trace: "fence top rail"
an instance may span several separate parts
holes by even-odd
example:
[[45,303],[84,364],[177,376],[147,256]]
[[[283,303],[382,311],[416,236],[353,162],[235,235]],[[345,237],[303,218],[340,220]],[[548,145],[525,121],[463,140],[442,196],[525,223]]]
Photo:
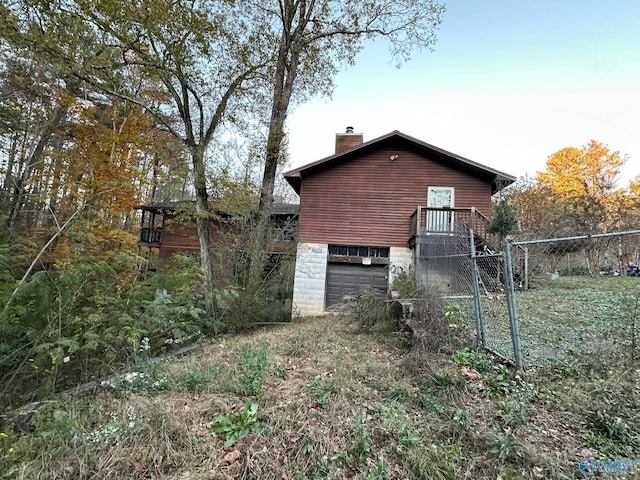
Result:
[[541,239],[524,241],[512,242],[512,245],[517,246],[536,244],[543,243],[548,243],[564,241],[594,239],[611,237],[629,235],[633,235],[640,234],[640,230],[629,230],[631,231],[626,231],[607,233],[589,235],[585,235],[568,237],[564,237]]

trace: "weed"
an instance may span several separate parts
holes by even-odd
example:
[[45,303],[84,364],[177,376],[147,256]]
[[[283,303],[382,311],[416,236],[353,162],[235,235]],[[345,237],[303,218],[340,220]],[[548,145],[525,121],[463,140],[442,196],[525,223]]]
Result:
[[303,455],[310,455],[314,453],[315,449],[315,444],[311,436],[307,434],[304,438],[303,441],[303,445],[301,449],[300,450]]
[[509,393],[511,384],[511,378],[513,374],[513,371],[509,369],[505,364],[494,365],[494,375],[488,375],[484,377],[491,396],[500,396]]
[[259,395],[262,390],[263,379],[266,375],[266,367],[267,363],[265,350],[255,351],[251,343],[246,343],[244,347],[243,354],[239,361],[239,365],[241,370],[240,374],[234,387],[234,392],[240,395]]
[[446,372],[435,372],[431,374],[429,378],[432,384],[431,391],[435,390],[440,397],[450,400],[460,400],[467,392],[467,386],[465,378],[455,373],[451,373],[444,371]]
[[506,427],[515,428],[525,425],[527,420],[527,411],[526,404],[517,400],[511,400],[503,403],[499,415],[502,417],[503,423]]
[[520,444],[515,436],[508,430],[503,432],[495,431],[489,433],[487,438],[489,446],[489,451],[498,458],[504,460],[522,456]]
[[629,426],[619,417],[613,416],[606,411],[598,410],[589,413],[587,416],[587,425],[597,434],[616,442],[623,444],[628,444],[632,443],[636,440],[634,435]]
[[447,305],[445,309],[445,316],[448,321],[448,327],[452,329],[461,329],[466,327],[466,322],[461,312],[459,307],[455,305]]
[[239,440],[252,433],[261,433],[269,430],[269,427],[255,418],[258,408],[258,404],[253,402],[247,402],[242,410],[238,413],[231,416],[218,416],[215,420],[211,427],[215,433],[225,433],[226,441],[223,447],[228,448],[232,446]]
[[399,444],[405,446],[411,446],[419,444],[421,442],[421,438],[409,427],[406,417],[402,416],[397,420],[397,439]]
[[354,431],[350,434],[353,442],[348,451],[350,455],[354,456],[358,463],[362,463],[367,457],[370,451],[370,438],[367,430],[362,420],[361,416]]
[[458,409],[454,409],[452,413],[452,420],[457,424],[465,429],[469,427],[471,423],[471,418],[469,414],[466,410]]
[[332,464],[327,457],[322,457],[321,459],[314,463],[311,469],[310,476],[305,473],[299,472],[296,475],[295,480],[331,480],[331,472],[333,468]]
[[465,347],[464,349],[456,351],[453,355],[453,360],[456,364],[472,368],[476,368],[480,363],[480,356],[477,351],[469,347]]
[[416,339],[415,347],[417,354],[430,353],[428,354],[443,353],[452,354],[468,345],[470,337],[466,320],[457,306],[444,304],[442,296],[437,291],[426,291],[415,305],[414,312],[417,320],[421,326],[428,334]]
[[116,415],[115,413],[111,413],[111,420],[103,426],[79,437],[83,443],[89,443],[100,444],[102,448],[121,442],[127,437],[131,435],[139,424],[138,416],[134,408],[129,407],[124,418]]
[[398,293],[401,298],[414,298],[420,293],[417,284],[415,269],[412,265],[407,268],[391,265],[391,273],[395,276],[392,285],[392,290]]
[[393,401],[400,401],[409,397],[408,393],[406,389],[407,388],[397,387],[387,393],[387,396],[388,400]]
[[382,455],[380,455],[377,460],[376,464],[367,472],[360,475],[356,478],[364,480],[391,480],[391,474],[387,465]]
[[316,378],[305,386],[314,393],[314,398],[316,405],[321,406],[326,406],[329,402],[329,397],[328,393],[332,390],[332,384],[325,381],[320,378]]
[[207,372],[195,371],[188,371],[181,374],[175,379],[176,383],[187,391],[192,394],[200,392],[217,377],[217,372],[211,370]]
[[162,365],[149,363],[146,367],[142,367],[139,371],[117,376],[111,383],[115,390],[117,396],[124,397],[134,394],[149,396],[154,396],[167,391],[171,390],[171,384],[169,376],[165,372]]
[[274,368],[273,373],[274,376],[280,379],[284,379],[285,377],[285,373],[286,373],[284,365],[279,365]]
[[582,439],[587,447],[599,453],[602,457],[609,458],[627,458],[633,455],[634,448],[628,445],[622,445],[613,441],[609,438],[590,432],[582,435]]
[[431,413],[442,414],[445,410],[445,406],[436,398],[433,395],[430,391],[423,388],[421,388],[417,397],[416,402],[419,407],[426,413]]
[[464,458],[459,446],[453,446],[442,443],[416,448],[407,451],[404,457],[404,462],[412,474],[411,478],[434,480],[448,480],[462,478],[460,464],[460,460]]

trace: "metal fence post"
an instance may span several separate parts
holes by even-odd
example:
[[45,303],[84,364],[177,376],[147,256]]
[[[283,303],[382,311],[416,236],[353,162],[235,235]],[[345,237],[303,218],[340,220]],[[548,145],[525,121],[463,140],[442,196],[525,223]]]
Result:
[[505,252],[503,257],[503,261],[505,281],[505,288],[510,325],[516,368],[521,371],[523,365],[522,360],[517,312],[515,297],[515,290],[514,288],[511,249],[513,240],[511,236],[507,236],[505,243]]
[[529,252],[528,247],[521,247],[524,248],[524,284],[524,290],[529,290]]
[[486,346],[484,323],[482,313],[478,276],[478,270],[476,256],[473,228],[469,228],[470,246],[470,256],[472,264],[472,277],[473,291],[474,305],[476,329],[477,340],[476,341],[477,345],[484,347]]

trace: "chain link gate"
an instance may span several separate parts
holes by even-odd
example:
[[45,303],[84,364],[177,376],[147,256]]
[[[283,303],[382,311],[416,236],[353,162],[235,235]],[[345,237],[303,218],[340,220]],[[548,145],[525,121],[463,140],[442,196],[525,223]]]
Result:
[[473,267],[473,284],[474,314],[476,326],[477,343],[498,356],[513,363],[517,369],[523,369],[523,363],[520,345],[519,328],[515,298],[515,288],[511,254],[511,237],[507,238],[505,242],[505,252],[495,253],[488,251],[477,252],[475,247],[473,230],[469,230],[470,245],[470,256]]
[[416,271],[420,283],[444,298],[448,305],[458,307],[462,315],[473,324],[478,345],[511,362],[520,370],[525,365],[539,365],[556,361],[584,361],[620,352],[637,355],[640,319],[640,230],[591,235],[515,241],[509,236],[502,244],[502,252],[494,252],[470,229],[460,226],[456,231],[441,235],[429,235],[420,240]]
[[416,273],[419,283],[430,291],[442,297],[448,305],[457,307],[465,319],[474,319],[476,342],[478,346],[485,348],[500,357],[513,363],[518,369],[522,369],[522,358],[520,350],[513,275],[508,253],[494,253],[474,234],[473,229],[461,226],[449,233],[440,235],[430,235],[421,237],[417,244]]

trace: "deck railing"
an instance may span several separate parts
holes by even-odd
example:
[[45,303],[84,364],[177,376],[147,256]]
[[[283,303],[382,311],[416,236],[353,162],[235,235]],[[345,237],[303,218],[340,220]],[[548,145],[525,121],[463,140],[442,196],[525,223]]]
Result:
[[141,228],[140,233],[140,237],[139,242],[146,243],[160,243],[162,234],[162,228]]
[[418,206],[416,210],[411,217],[411,240],[420,235],[426,235],[451,234],[455,232],[468,232],[468,228],[472,228],[476,238],[491,246],[496,246],[494,235],[490,234],[487,230],[490,220],[474,207],[463,207],[437,208],[422,206]]

